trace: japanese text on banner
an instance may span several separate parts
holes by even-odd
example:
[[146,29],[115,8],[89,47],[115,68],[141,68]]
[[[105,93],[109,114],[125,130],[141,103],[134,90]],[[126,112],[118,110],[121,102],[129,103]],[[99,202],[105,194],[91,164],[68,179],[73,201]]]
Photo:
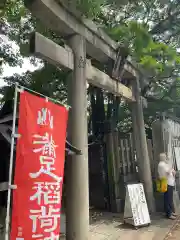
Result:
[[[57,204],[60,205],[61,201],[60,190],[60,185],[62,181],[62,176],[59,176],[54,173],[54,166],[56,159],[56,148],[59,146],[55,144],[53,137],[49,132],[45,132],[42,136],[37,134],[33,135],[33,153],[38,154],[40,165],[40,169],[36,172],[28,174],[34,180],[44,174],[49,176],[53,181],[41,182],[34,182],[34,186],[32,188],[35,192],[30,198],[31,201],[36,201],[40,209],[30,209],[30,218],[32,221],[32,239],[42,239],[47,240],[49,239],[54,240],[59,239],[59,235],[55,235],[54,232],[59,226],[58,222],[60,219],[60,210],[59,206],[57,208]],[[45,108],[41,109],[41,111],[38,111],[38,115],[37,124],[42,125],[48,125],[49,123],[49,128],[53,129],[53,118],[49,109]],[[43,229],[45,233],[49,233],[50,235],[44,238],[44,236],[42,233],[38,234],[38,224],[42,230]]]
[[59,240],[60,228],[61,200],[64,170],[65,148],[66,132],[68,113],[67,109],[63,107],[24,91],[20,93],[19,115],[18,128],[18,133],[21,137],[17,139],[16,154],[16,162],[15,169],[14,184],[17,185],[17,189],[13,191],[12,217],[11,222],[11,232],[10,239],[13,240]]

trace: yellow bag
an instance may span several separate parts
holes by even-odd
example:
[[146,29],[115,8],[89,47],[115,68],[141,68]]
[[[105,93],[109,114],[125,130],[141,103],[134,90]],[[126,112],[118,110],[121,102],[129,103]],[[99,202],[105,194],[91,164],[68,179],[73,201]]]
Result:
[[162,179],[158,179],[156,182],[156,187],[158,192],[163,193],[167,191],[167,179],[165,178],[160,178]]

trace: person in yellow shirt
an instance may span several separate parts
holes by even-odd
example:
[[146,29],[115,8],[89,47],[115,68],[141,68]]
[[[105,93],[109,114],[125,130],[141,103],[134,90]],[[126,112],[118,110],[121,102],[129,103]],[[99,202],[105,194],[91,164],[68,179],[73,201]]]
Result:
[[175,171],[172,167],[168,161],[167,157],[165,153],[161,153],[160,156],[160,160],[158,165],[158,169],[159,179],[167,179],[167,190],[168,191],[164,192],[164,208],[166,215],[169,219],[175,220],[176,218],[175,210],[173,200],[173,192],[175,184],[175,176],[176,172]]

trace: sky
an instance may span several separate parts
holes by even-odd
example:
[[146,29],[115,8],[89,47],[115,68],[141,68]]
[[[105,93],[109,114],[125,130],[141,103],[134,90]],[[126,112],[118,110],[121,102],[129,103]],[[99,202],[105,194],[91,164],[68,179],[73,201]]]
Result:
[[[29,70],[29,71],[33,71],[37,69],[37,65],[36,67],[30,63],[29,59],[24,59],[24,63],[23,63],[22,67],[11,67],[7,65],[4,65],[3,70],[3,72],[2,77],[7,77],[11,76],[15,73],[20,74],[22,74]],[[0,80],[0,87],[4,85],[5,85],[5,84],[2,78],[1,77]]]
[[[21,68],[20,66],[17,67],[11,67],[7,65],[4,65],[3,68],[3,72],[2,77],[8,77],[13,75],[14,73],[21,74],[25,73],[27,70],[32,71],[36,70],[39,66],[38,67],[31,64],[28,58],[24,58],[23,60],[24,62]],[[0,35],[0,39],[3,40],[4,43],[6,43],[6,42],[11,45],[14,52],[19,51],[19,48],[15,42],[11,41],[5,36],[1,34]],[[0,87],[4,85],[5,85],[5,84],[2,78],[0,76]]]
[[32,71],[36,70],[37,67],[34,67],[30,62],[28,59],[25,59],[23,64],[22,67],[13,67],[7,66],[9,65],[4,66],[3,72],[3,76],[10,76],[14,74],[15,73],[21,74],[27,71],[28,70]]

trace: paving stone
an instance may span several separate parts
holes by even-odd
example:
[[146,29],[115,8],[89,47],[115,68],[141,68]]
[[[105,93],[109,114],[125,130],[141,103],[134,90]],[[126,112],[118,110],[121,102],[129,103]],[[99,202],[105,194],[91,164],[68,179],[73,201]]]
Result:
[[103,234],[93,232],[93,234],[91,231],[89,238],[89,240],[106,240],[107,238],[107,236]]
[[[98,216],[95,222],[94,220],[90,225],[89,238],[89,240],[164,240],[165,237],[169,230],[172,226],[174,222],[165,218],[161,215],[157,215],[152,217],[152,222],[150,226],[148,227],[143,227],[136,230],[133,226],[123,224],[122,218],[119,217],[119,215],[115,215],[111,213],[103,213],[103,215],[100,215],[98,219]],[[175,238],[170,238],[166,240],[180,240],[179,236],[177,239]],[[65,230],[65,226],[63,224],[63,230]],[[180,229],[178,232],[180,237],[180,231]],[[65,238],[62,239],[65,240]]]

